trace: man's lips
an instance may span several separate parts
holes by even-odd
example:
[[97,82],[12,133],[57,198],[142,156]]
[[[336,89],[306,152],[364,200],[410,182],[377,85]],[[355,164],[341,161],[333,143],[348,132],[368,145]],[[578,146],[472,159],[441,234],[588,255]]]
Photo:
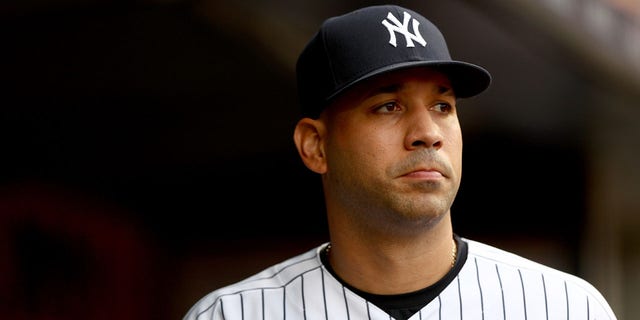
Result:
[[403,176],[405,177],[411,178],[430,179],[439,179],[444,177],[444,175],[439,171],[435,169],[420,169],[409,172]]

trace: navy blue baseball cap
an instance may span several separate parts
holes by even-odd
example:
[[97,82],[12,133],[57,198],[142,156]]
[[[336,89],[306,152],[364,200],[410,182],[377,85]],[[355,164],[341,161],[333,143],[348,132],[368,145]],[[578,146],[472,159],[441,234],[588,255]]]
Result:
[[298,58],[296,65],[296,72],[298,91],[302,116],[306,117],[317,118],[327,105],[338,95],[354,85],[377,75],[400,69],[418,67],[427,67],[434,68],[446,75],[451,82],[456,97],[463,98],[472,97],[487,89],[491,81],[491,76],[488,71],[477,65],[467,62],[452,60],[442,33],[434,24],[421,15],[411,10],[395,5],[377,5],[363,8],[325,20],[318,31],[307,44]]

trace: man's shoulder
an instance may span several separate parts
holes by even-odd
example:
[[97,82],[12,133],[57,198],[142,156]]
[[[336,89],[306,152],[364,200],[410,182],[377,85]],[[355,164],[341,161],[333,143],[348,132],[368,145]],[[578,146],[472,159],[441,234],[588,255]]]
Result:
[[566,273],[564,272],[528,258],[514,252],[506,250],[490,244],[483,242],[466,238],[462,239],[467,243],[468,247],[469,257],[473,257],[489,261],[492,261],[502,266],[510,266],[523,269],[532,269],[542,271],[548,271]]
[[552,274],[563,277],[576,278],[578,277],[565,271],[554,268],[511,251],[499,248],[493,245],[478,241],[465,238],[462,239],[468,244],[468,259],[479,259],[488,263],[492,263],[502,268],[512,268],[524,271],[527,270]]
[[321,268],[322,264],[319,257],[319,253],[326,244],[323,244],[298,255],[294,256],[267,268],[242,280],[214,290],[203,297],[192,307],[188,314],[192,316],[206,312],[210,309],[214,308],[221,298],[227,296],[238,295],[254,291],[282,288],[295,279],[306,273],[316,269]]
[[289,282],[304,273],[321,267],[322,265],[319,254],[326,244],[315,247],[301,254],[294,256],[267,268],[241,281],[224,288],[227,291],[234,288],[236,289],[267,288],[272,288],[284,286]]
[[611,319],[615,319],[608,303],[599,291],[588,281],[570,272],[551,267],[509,251],[485,243],[463,238],[468,247],[467,260],[464,267],[466,275],[473,279],[484,275],[483,279],[496,278],[503,288],[509,288],[525,292],[531,292],[538,290],[550,295],[550,292],[563,292],[567,297],[571,295],[577,297],[589,297],[589,301],[595,301],[597,305],[601,306],[604,313]]

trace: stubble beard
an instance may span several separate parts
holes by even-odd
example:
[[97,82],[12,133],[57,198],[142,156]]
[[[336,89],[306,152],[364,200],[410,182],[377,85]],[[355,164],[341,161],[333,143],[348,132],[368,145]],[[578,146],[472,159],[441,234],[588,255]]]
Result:
[[401,192],[390,187],[385,188],[373,186],[349,186],[343,185],[339,188],[347,188],[351,190],[338,191],[337,195],[341,200],[353,224],[366,233],[379,233],[387,236],[402,237],[425,232],[437,225],[449,212],[457,191],[455,187],[445,192],[441,189],[446,187],[440,182],[428,181],[430,182],[421,182],[410,192]]

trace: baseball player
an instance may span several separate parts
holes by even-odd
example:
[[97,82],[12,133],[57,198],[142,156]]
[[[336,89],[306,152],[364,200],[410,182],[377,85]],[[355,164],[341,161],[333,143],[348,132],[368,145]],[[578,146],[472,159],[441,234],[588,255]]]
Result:
[[198,301],[185,315],[184,320],[225,319],[386,319],[554,319],[615,320],[616,316],[599,291],[583,279],[459,235],[452,230],[450,209],[460,184],[461,172],[462,134],[456,111],[458,99],[472,97],[484,91],[491,82],[490,74],[480,66],[452,59],[442,34],[430,21],[414,11],[393,4],[367,7],[326,20],[299,56],[296,68],[302,117],[294,129],[294,141],[304,165],[321,176],[329,228],[329,241],[239,282],[213,291]]

